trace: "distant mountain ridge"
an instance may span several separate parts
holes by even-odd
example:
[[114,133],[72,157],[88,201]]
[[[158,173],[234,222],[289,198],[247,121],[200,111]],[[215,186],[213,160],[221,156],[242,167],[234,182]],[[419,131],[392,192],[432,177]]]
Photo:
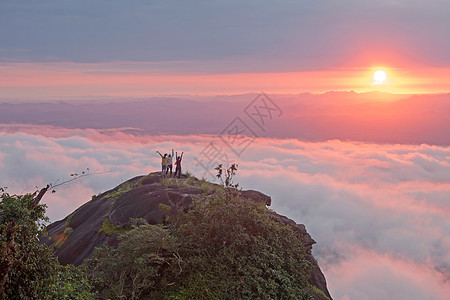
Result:
[[[161,224],[165,217],[164,212],[160,210],[160,204],[169,205],[172,209],[186,211],[190,209],[194,199],[206,199],[215,193],[217,185],[191,177],[184,176],[177,180],[161,180],[158,171],[145,176],[139,176],[131,179],[108,191],[93,197],[91,201],[84,204],[62,220],[50,224],[47,228],[48,237],[41,237],[41,241],[54,249],[54,253],[62,264],[70,264],[79,265],[86,259],[91,257],[95,248],[100,247],[104,244],[117,245],[117,236],[134,222],[143,222],[151,224]],[[313,266],[313,272],[309,283],[321,290],[330,300],[331,297],[327,289],[325,278],[311,252],[312,246],[315,242],[307,232],[304,225],[298,224],[286,217],[269,211],[270,217],[284,224],[291,226],[293,230],[302,236],[302,240],[307,248],[309,253],[307,259]],[[240,197],[270,206],[271,198],[263,193],[252,190],[240,191]],[[316,300],[328,299],[319,295],[315,295]]]
[[[293,138],[308,141],[323,141],[335,139],[379,143],[450,145],[450,117],[450,94],[410,95],[400,95],[377,92],[359,94],[352,92],[331,92],[320,94],[269,95],[283,112],[281,116],[271,121],[266,131],[255,131],[257,135],[262,137]],[[95,129],[134,128],[133,133],[159,135],[218,134],[236,117],[242,117],[249,127],[253,122],[245,119],[244,109],[255,99],[256,93],[243,95],[207,97],[161,97],[138,101],[134,100],[108,102],[104,100],[87,102],[83,101],[35,103],[20,103],[16,104],[0,103],[0,119],[2,124],[22,124],[47,125],[66,128]]]

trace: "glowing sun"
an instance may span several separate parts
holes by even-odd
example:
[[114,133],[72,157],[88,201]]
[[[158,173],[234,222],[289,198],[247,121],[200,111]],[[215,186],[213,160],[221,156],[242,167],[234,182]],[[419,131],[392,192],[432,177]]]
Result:
[[383,84],[386,78],[386,73],[382,70],[376,70],[378,71],[374,72],[373,77],[375,81],[375,84]]

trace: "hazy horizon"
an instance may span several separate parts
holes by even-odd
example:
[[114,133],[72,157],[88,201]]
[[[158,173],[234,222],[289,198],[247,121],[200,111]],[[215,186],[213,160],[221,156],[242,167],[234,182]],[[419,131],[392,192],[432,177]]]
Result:
[[[379,143],[388,143],[450,145],[450,120],[447,116],[450,112],[450,94],[404,95],[385,93],[328,92],[321,94],[304,93],[298,94],[281,94],[275,95],[260,93],[227,96],[193,97],[156,97],[145,100],[102,101],[78,102],[74,101],[34,103],[0,103],[0,124],[22,124],[49,125],[65,128],[76,128],[111,129],[124,128],[128,133],[157,135],[166,134],[184,135],[191,134],[219,134],[237,117],[254,132],[246,133],[256,137],[293,138],[308,141],[323,141],[335,139]],[[259,107],[258,118],[263,122],[266,118],[270,125],[267,129],[261,130],[245,109],[253,109]],[[279,111],[280,116],[271,115],[272,110],[262,102],[258,103],[260,95],[264,95]],[[3,131],[9,126],[3,125]]]

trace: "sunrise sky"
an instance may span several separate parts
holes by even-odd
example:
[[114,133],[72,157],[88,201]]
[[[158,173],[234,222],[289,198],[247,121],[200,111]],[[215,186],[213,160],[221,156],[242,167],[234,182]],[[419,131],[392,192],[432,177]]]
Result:
[[[271,93],[325,92],[331,90],[352,90],[359,92],[378,90],[396,93],[435,93],[448,92],[450,74],[449,1],[396,0],[368,1],[347,0],[341,1],[283,1],[276,4],[269,1],[130,1],[5,1],[0,3],[0,97],[4,99],[61,99],[87,96],[134,97],[184,94],[199,95],[232,94],[259,91]],[[387,76],[383,84],[374,85],[373,74],[377,69],[385,70]]]
[[[213,140],[231,159],[239,163],[238,180],[243,189],[258,189],[272,197],[272,209],[306,226],[316,243],[312,249],[325,275],[333,299],[345,300],[426,299],[448,300],[450,286],[450,0],[329,0],[317,1],[215,0],[167,1],[145,0],[41,0],[0,0],[0,187],[8,187],[8,192],[24,194],[87,168],[102,173],[62,187],[44,199],[51,221],[62,219],[91,198],[133,177],[161,169],[156,151],[185,151],[184,168],[199,177],[210,175],[195,161]],[[277,109],[264,128],[256,124],[247,110],[262,94],[269,97]],[[242,138],[250,138],[247,148],[237,152],[226,143],[227,131],[237,119],[250,129]]]

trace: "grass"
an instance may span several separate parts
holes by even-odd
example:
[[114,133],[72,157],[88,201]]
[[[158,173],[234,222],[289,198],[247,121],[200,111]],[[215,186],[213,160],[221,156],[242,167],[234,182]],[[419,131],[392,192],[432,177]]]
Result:
[[105,196],[105,199],[118,199],[120,195],[133,189],[137,187],[141,184],[141,180],[138,180],[138,181],[131,183],[128,181],[125,182],[119,185],[116,189]]
[[102,228],[97,232],[99,233],[104,232],[106,235],[111,236],[111,235],[123,233],[131,229],[129,228],[125,228],[121,226],[112,224],[109,219],[110,218],[105,218],[104,223],[103,221]]
[[326,299],[331,300],[324,292],[317,287],[312,285],[310,285],[311,288],[313,292],[319,295],[320,295]]
[[69,223],[70,223],[72,216],[73,218],[74,213],[73,213],[68,216],[66,221],[64,224],[63,229],[63,233],[59,234],[60,235],[55,236],[54,240],[57,241],[51,246],[55,249],[57,249],[61,247],[67,239],[72,232],[73,232],[73,228],[69,227]]
[[188,176],[186,180],[185,179],[184,183],[189,186],[194,186],[197,181],[197,179],[196,178],[192,176]]
[[55,237],[56,243],[55,243],[51,246],[55,249],[57,249],[61,247],[65,242],[73,231],[74,230],[70,227],[66,227],[64,230],[64,232],[60,234]]
[[90,202],[91,201],[92,201],[96,199],[98,196],[99,198],[100,193],[96,195],[92,195]]
[[64,225],[64,229],[66,229],[68,227],[71,220],[75,212],[74,212],[68,216],[66,221]]
[[207,181],[205,181],[207,180],[203,178],[197,181],[195,186],[201,189],[202,191],[206,193],[207,192],[211,189],[217,190],[217,187],[213,185]]
[[161,179],[161,184],[166,187],[170,186],[171,185],[177,185],[178,183],[177,179],[175,178],[170,178],[164,177],[162,178]]

